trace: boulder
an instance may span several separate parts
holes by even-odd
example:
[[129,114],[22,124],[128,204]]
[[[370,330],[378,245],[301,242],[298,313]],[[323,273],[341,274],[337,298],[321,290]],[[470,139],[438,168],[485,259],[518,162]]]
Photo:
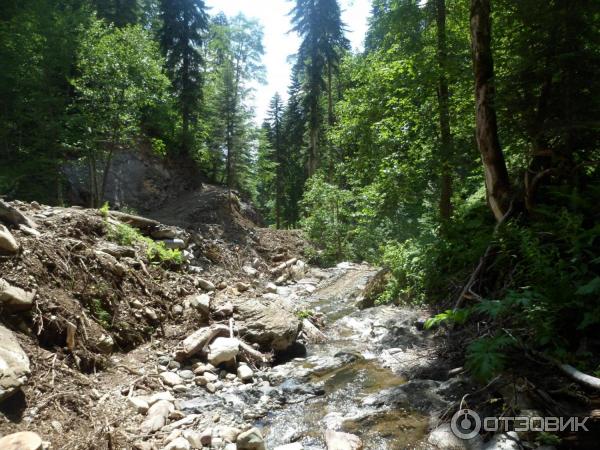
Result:
[[239,352],[239,341],[234,338],[219,337],[212,342],[209,347],[208,361],[215,366],[223,363],[231,361],[236,357]]
[[237,438],[237,449],[242,450],[266,450],[265,442],[261,433],[258,428],[253,428],[249,430],[240,434]]
[[255,299],[247,299],[243,301],[241,300],[235,305],[236,314],[235,316],[239,331],[245,340],[258,344],[263,348],[269,350],[281,351],[285,350],[295,342],[301,327],[301,323],[297,317],[285,304],[281,299],[274,299],[267,301],[262,301]]
[[1,400],[11,395],[25,383],[30,372],[30,363],[27,356],[21,347],[13,333],[0,324],[0,400]]
[[252,370],[248,365],[244,364],[240,364],[237,370],[237,376],[244,382],[250,382],[253,378],[254,374]]
[[147,401],[141,398],[137,397],[129,397],[128,400],[129,404],[139,413],[141,414],[145,414],[147,413],[149,409],[149,405]]
[[334,431],[335,430],[327,430],[325,433],[325,437],[327,448],[329,450],[360,450],[363,448],[363,444],[359,437],[352,434]]
[[19,249],[19,246],[16,240],[10,232],[4,225],[0,224],[0,252],[4,253],[13,254],[18,253]]
[[141,424],[140,429],[143,434],[148,434],[162,429],[165,425],[169,414],[174,411],[174,407],[171,402],[164,400],[159,400],[151,406],[148,412],[146,420]]
[[43,447],[43,442],[39,435],[33,432],[29,432],[17,432],[0,438],[0,449],[5,450],[41,450]]
[[182,361],[193,356],[202,351],[213,338],[220,335],[229,335],[229,327],[222,325],[216,324],[208,327],[204,327],[199,329],[182,341],[181,345],[176,351],[176,358],[178,361]]
[[185,248],[186,248],[186,246],[185,241],[181,239],[176,238],[174,239],[167,239],[160,241],[164,244],[167,249],[176,249],[181,250]]
[[443,450],[481,450],[482,439],[479,435],[472,439],[466,440],[461,439],[455,435],[452,431],[450,424],[446,423],[439,426],[432,431],[427,438],[427,442],[435,448]]
[[522,448],[520,439],[517,433],[513,431],[510,431],[505,433],[499,433],[493,436],[491,440],[483,446],[483,450],[519,450]]
[[180,376],[173,372],[162,372],[160,375],[161,380],[167,385],[170,386],[182,385],[183,381]]
[[33,305],[33,301],[36,293],[35,291],[29,292],[17,287],[12,286],[6,281],[0,278],[0,305],[5,311],[12,312],[23,311],[31,309]]

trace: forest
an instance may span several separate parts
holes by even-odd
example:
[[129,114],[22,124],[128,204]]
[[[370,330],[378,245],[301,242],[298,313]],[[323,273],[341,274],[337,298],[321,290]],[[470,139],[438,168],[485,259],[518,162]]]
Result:
[[532,352],[547,360],[568,364],[587,374],[600,378],[600,170],[600,1],[589,0],[373,0],[363,51],[351,50],[337,0],[289,0],[289,18],[301,44],[292,57],[293,67],[287,93],[274,93],[267,117],[256,118],[252,105],[253,88],[267,77],[262,59],[266,37],[257,19],[211,12],[201,0],[3,0],[0,9],[0,196],[55,205],[65,204],[65,165],[76,161],[86,167],[90,208],[102,207],[113,156],[124,149],[142,150],[178,165],[192,167],[200,182],[222,185],[254,203],[270,228],[302,230],[315,247],[310,262],[327,267],[343,261],[367,262],[387,268],[386,285],[376,302],[427,305],[436,311],[424,326],[460,329],[454,336],[465,346],[466,368],[483,382],[520,363],[519,355]]

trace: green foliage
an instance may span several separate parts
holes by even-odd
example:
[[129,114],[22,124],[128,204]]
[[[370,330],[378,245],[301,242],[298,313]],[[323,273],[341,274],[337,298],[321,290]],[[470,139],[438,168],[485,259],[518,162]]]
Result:
[[493,337],[487,337],[478,339],[473,342],[467,347],[466,358],[466,366],[475,377],[482,381],[488,381],[494,376],[498,374],[505,368],[506,362],[506,352],[511,345],[514,344],[512,338],[505,334],[500,334]]
[[105,202],[99,210],[100,213],[104,219],[107,219],[109,214],[110,208],[109,202]]
[[106,310],[103,304],[102,300],[95,298],[90,302],[90,311],[102,326],[102,327],[109,330],[112,319],[112,316],[109,311]]
[[442,313],[437,314],[433,317],[426,320],[424,326],[425,329],[429,329],[437,327],[443,323],[449,322],[454,324],[460,325],[464,324],[468,319],[471,312],[469,309],[460,309],[456,310],[447,310]]
[[307,190],[301,203],[306,212],[306,216],[301,223],[308,236],[322,251],[319,257],[319,263],[329,264],[349,256],[351,251],[347,237],[350,230],[350,203],[352,199],[351,193],[325,181],[322,175],[317,175],[308,180]]
[[310,317],[314,316],[314,311],[310,310],[300,310],[296,312],[296,316],[301,320],[306,319],[312,318]]
[[108,225],[107,238],[121,245],[132,246],[138,244],[143,245],[146,249],[146,254],[148,259],[157,263],[168,263],[180,266],[183,262],[183,254],[177,249],[168,249],[163,242],[157,242],[149,238],[144,236],[136,229],[126,224]]

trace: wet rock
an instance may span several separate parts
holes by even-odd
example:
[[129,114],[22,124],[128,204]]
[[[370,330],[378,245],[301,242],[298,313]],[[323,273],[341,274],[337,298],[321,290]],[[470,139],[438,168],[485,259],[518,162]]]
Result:
[[254,374],[252,370],[248,365],[244,364],[240,364],[237,370],[237,376],[244,382],[248,382],[252,381]]
[[361,440],[357,436],[347,433],[339,432],[331,430],[327,430],[325,433],[325,437],[327,448],[329,450],[360,450],[363,448],[363,444]]
[[384,291],[389,281],[390,275],[389,269],[379,269],[370,277],[365,286],[357,304],[358,308],[369,308],[374,306],[377,299]]
[[180,376],[173,372],[162,372],[159,376],[164,383],[169,386],[182,385],[183,381]]
[[215,384],[211,382],[207,382],[207,383],[205,386],[206,390],[210,393],[215,393],[217,390],[217,388]]
[[294,443],[292,443],[278,446],[273,449],[275,450],[303,450],[303,448],[304,448],[302,444],[298,442]]
[[382,407],[387,406],[395,408],[409,407],[424,413],[430,413],[437,410],[442,410],[448,406],[448,401],[441,397],[436,391],[441,383],[431,380],[411,380],[406,384],[388,389],[383,390],[376,394],[368,396],[363,400],[363,405],[368,406]]
[[237,438],[237,448],[240,450],[266,450],[265,442],[261,433],[258,428],[253,428],[249,430],[240,434]]
[[503,433],[495,434],[490,441],[483,446],[483,450],[520,450],[522,447],[517,433],[513,431]]
[[281,300],[265,301],[262,302],[256,299],[241,301],[236,305],[238,325],[240,333],[248,341],[259,344],[263,348],[277,351],[281,351],[285,350],[292,345],[295,341],[301,328],[301,323],[295,314]]
[[13,286],[0,277],[0,305],[6,312],[15,312],[28,310],[32,308],[34,298],[37,292],[33,291],[29,292],[17,287]]
[[28,358],[13,333],[0,324],[0,400],[1,400],[11,395],[25,383],[30,373],[30,363]]
[[33,432],[17,432],[0,438],[0,449],[5,450],[41,450],[43,447],[43,442],[39,435]]
[[10,232],[4,225],[0,224],[0,252],[10,254],[16,254],[19,250],[19,246],[16,240]]
[[215,289],[215,285],[211,282],[205,279],[199,278],[197,281],[198,286],[207,291],[214,291]]
[[454,435],[449,424],[446,423],[439,426],[432,431],[427,438],[427,442],[435,448],[442,450],[477,450],[481,449],[482,440],[480,436],[476,436],[475,438],[468,440],[461,439]]
[[230,338],[218,337],[209,345],[208,361],[215,366],[223,363],[232,361],[236,357],[239,352],[239,341],[234,338]]

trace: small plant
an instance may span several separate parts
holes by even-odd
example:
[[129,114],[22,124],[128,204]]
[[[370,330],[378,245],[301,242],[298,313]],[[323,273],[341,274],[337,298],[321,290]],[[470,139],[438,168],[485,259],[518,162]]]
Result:
[[301,320],[307,319],[311,318],[314,314],[314,312],[310,310],[300,310],[296,312],[296,316]]
[[157,242],[149,238],[144,236],[137,229],[125,224],[118,224],[109,226],[108,237],[109,239],[122,245],[132,246],[138,243],[146,247],[146,254],[149,260],[158,263],[171,263],[177,265],[183,264],[183,256],[180,250],[176,249],[168,249],[163,242]]
[[91,301],[90,308],[91,312],[101,325],[106,329],[110,328],[110,323],[112,318],[110,313],[105,309],[101,300],[96,298]]
[[471,312],[469,309],[458,309],[456,310],[447,310],[430,318],[425,321],[424,328],[429,329],[436,327],[445,322],[450,322],[455,323],[459,325],[464,324],[468,318]]
[[500,334],[496,336],[481,338],[474,341],[467,347],[467,351],[466,366],[476,378],[482,381],[486,381],[498,374],[505,368],[506,360],[506,351],[513,343],[513,339],[509,336],[505,334]]
[[109,202],[105,202],[99,210],[103,218],[108,218],[110,207]]

